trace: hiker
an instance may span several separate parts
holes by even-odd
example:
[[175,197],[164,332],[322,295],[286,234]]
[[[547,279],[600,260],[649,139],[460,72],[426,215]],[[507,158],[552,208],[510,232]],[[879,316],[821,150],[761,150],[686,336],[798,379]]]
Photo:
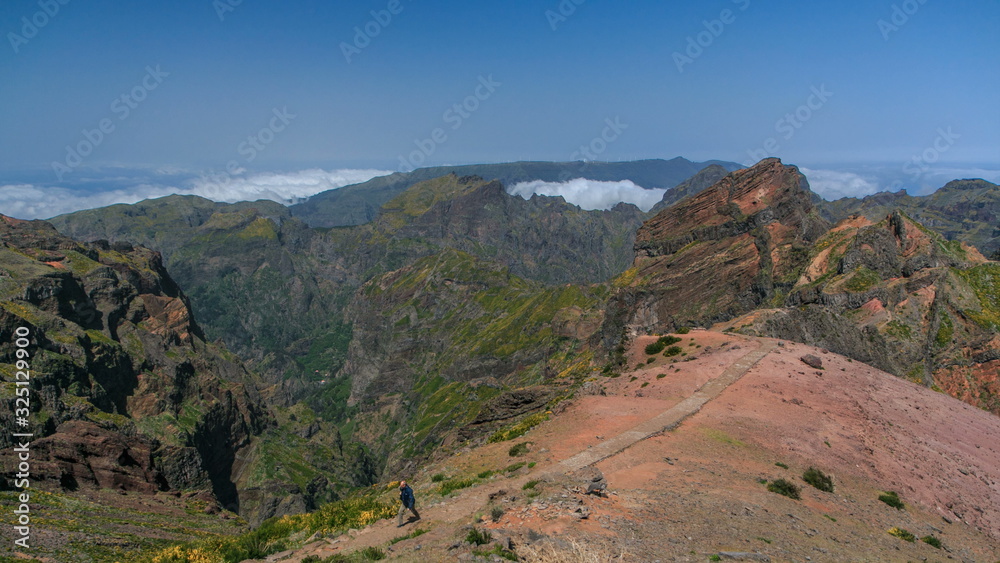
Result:
[[408,509],[418,521],[421,518],[415,507],[415,499],[412,488],[408,486],[405,480],[400,482],[400,499],[402,503],[397,516],[397,527],[402,527],[404,514]]

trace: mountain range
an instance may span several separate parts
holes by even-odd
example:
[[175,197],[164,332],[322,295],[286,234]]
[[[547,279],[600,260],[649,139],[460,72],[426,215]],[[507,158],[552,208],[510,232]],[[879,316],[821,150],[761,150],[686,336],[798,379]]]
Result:
[[[37,441],[41,487],[65,496],[109,487],[146,495],[171,492],[198,494],[213,511],[237,514],[256,527],[268,517],[309,511],[390,475],[417,473],[528,418],[532,420],[634,369],[636,345],[655,335],[711,326],[740,338],[778,338],[840,354],[1000,415],[1000,266],[986,259],[998,247],[995,216],[999,187],[981,180],[954,181],[929,197],[887,194],[826,203],[812,193],[799,169],[769,158],[746,170],[721,162],[699,163],[678,160],[629,163],[522,163],[414,171],[328,192],[291,208],[265,201],[221,204],[189,195],[72,213],[44,223],[2,219],[3,308],[0,326],[4,335],[27,323],[37,337],[39,371],[33,392],[45,399],[31,417],[45,437]],[[606,211],[585,211],[558,198],[512,196],[505,186],[525,180],[563,181],[579,176],[597,180],[630,179],[642,186],[671,188],[649,214],[627,203]],[[7,365],[13,349],[4,341],[0,361]],[[4,371],[6,393],[13,397],[13,382]]]

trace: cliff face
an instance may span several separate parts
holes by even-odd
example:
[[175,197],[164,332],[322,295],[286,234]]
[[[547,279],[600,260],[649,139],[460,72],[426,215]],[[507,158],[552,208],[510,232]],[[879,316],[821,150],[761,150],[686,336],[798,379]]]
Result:
[[825,222],[812,213],[812,198],[804,178],[795,167],[784,166],[776,159],[768,159],[751,168],[731,173],[713,186],[666,209],[644,223],[637,233],[633,266],[621,280],[626,289],[620,298],[632,302],[633,313],[627,323],[632,331],[664,332],[685,324],[702,324],[726,319],[778,300],[790,289],[805,258],[804,250],[825,230]]
[[[203,491],[208,498],[255,521],[271,515],[245,503],[247,483],[243,475],[255,473],[254,463],[236,461],[261,447],[265,433],[276,433],[276,421],[261,399],[258,379],[227,351],[205,342],[185,296],[167,274],[158,253],[126,244],[82,244],[60,235],[48,223],[20,221],[0,216],[0,373],[4,398],[0,411],[2,423],[14,428],[14,331],[20,328],[31,331],[31,427],[36,436],[32,451],[32,487],[68,491],[91,488],[108,488],[145,493],[160,491]],[[9,434],[0,438],[4,456],[12,452]],[[289,497],[289,486],[269,496]],[[303,490],[299,502],[311,503]]]

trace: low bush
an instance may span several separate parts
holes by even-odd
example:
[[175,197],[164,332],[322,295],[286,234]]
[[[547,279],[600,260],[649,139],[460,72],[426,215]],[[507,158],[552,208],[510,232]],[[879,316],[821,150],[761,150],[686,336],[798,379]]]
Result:
[[778,479],[767,484],[767,489],[772,492],[797,500],[800,500],[800,488],[792,483],[787,481],[784,479]]
[[896,527],[894,527],[887,531],[889,534],[904,540],[908,542],[915,542],[916,538],[912,533],[904,529]]
[[486,470],[477,474],[477,478],[482,479],[486,479],[492,476],[496,472],[493,470]]
[[804,472],[802,477],[805,482],[817,489],[826,492],[834,492],[834,487],[832,478],[825,474],[821,470],[811,467]]
[[690,333],[690,327],[681,327],[675,331],[677,332],[675,333],[683,335]]
[[538,480],[531,480],[527,482],[522,486],[522,490],[528,490],[533,489],[542,481]]
[[676,346],[671,346],[664,351],[663,355],[666,357],[671,357],[679,355],[683,353],[683,351],[680,347]]
[[645,347],[645,353],[648,355],[655,355],[661,352],[666,346],[661,341],[657,341],[650,344]]
[[484,545],[492,541],[492,535],[487,531],[478,529],[473,527],[468,533],[465,539],[466,542],[476,545]]
[[440,483],[439,494],[443,496],[460,489],[467,488],[477,483],[476,479],[470,478],[463,479],[454,479]]
[[431,477],[431,481],[435,483],[441,482],[447,479],[446,475],[442,473],[437,473],[439,474],[436,474]]
[[526,454],[529,450],[529,442],[522,442],[510,447],[507,454],[511,457],[517,457]]
[[499,430],[492,435],[488,440],[489,444],[513,439],[523,435],[536,426],[549,419],[548,414],[543,412],[530,415],[519,422],[508,427]]
[[921,538],[920,537],[921,541],[938,549],[942,549],[942,543],[937,537],[930,535]]
[[490,509],[490,516],[491,520],[495,523],[499,522],[502,517],[505,513],[505,509],[500,506],[495,506]]
[[896,492],[892,491],[881,493],[877,499],[888,505],[899,510],[903,510],[905,508],[905,504],[901,500]]

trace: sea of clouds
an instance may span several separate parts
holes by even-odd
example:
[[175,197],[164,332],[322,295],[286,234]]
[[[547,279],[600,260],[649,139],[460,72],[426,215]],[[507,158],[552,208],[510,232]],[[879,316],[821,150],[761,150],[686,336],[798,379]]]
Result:
[[609,182],[578,178],[565,182],[555,182],[533,181],[519,183],[507,188],[508,193],[528,199],[534,194],[546,196],[560,196],[568,202],[587,210],[607,210],[622,202],[633,204],[646,212],[661,200],[666,189],[645,189],[628,180]]
[[370,169],[347,169],[335,170],[310,169],[289,173],[263,173],[233,176],[223,175],[194,177],[182,181],[180,186],[157,182],[154,177],[127,187],[96,187],[92,185],[64,186],[45,186],[27,183],[0,185],[0,213],[22,219],[50,218],[61,214],[120,203],[129,204],[174,194],[195,195],[220,202],[254,201],[266,198],[289,206],[321,192],[363,182],[375,177],[390,174],[390,171]]

